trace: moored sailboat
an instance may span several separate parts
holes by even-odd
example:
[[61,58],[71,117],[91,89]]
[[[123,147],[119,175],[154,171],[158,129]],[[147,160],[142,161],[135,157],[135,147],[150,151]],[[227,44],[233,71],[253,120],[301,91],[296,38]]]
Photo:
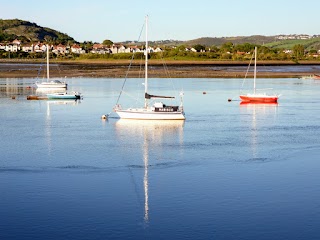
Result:
[[47,81],[40,82],[36,82],[37,89],[38,88],[67,88],[67,83],[65,82],[61,82],[61,81],[56,79],[52,80],[50,80],[49,69],[49,45],[46,45],[47,55]]
[[240,95],[240,99],[244,102],[263,103],[275,103],[278,101],[279,95],[269,95],[265,93],[257,93],[256,84],[256,73],[257,51],[257,47],[255,47],[254,56],[255,60],[254,67],[254,77],[253,84],[254,82],[253,89],[253,93],[242,94]]
[[320,80],[320,74],[314,74],[312,78],[315,80]]
[[116,104],[114,110],[120,118],[125,119],[132,119],[155,120],[185,120],[185,115],[183,107],[183,93],[180,93],[181,100],[179,106],[168,105],[160,101],[156,102],[150,106],[150,99],[173,99],[176,97],[153,95],[148,93],[148,48],[149,50],[148,43],[148,16],[146,16],[145,23],[146,44],[145,47],[145,79],[144,84],[145,88],[144,95],[144,107],[122,109],[121,104]]

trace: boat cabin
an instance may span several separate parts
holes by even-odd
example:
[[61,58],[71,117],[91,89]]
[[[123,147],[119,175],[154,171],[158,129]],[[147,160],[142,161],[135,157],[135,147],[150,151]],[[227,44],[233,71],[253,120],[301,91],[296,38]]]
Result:
[[178,111],[179,107],[180,106],[168,106],[164,104],[161,102],[155,102],[153,106],[154,106],[155,110],[155,112],[174,112]]

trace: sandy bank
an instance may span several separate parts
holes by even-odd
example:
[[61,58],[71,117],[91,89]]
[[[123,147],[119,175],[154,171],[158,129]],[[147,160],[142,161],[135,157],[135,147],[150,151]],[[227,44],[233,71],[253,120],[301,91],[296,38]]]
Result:
[[[188,78],[243,78],[246,72],[242,70],[235,70],[231,68],[230,70],[216,68],[220,66],[247,66],[249,62],[231,61],[168,61],[164,63],[163,61],[149,61],[149,78],[157,77]],[[82,61],[52,61],[50,65],[50,76],[55,77],[94,77],[117,78],[121,78],[125,77],[127,72],[130,61],[128,60],[111,61],[93,60],[86,60]],[[2,60],[0,63],[0,78],[28,78],[45,77],[46,73],[45,69],[46,67],[44,61],[30,61],[18,60],[14,61]],[[300,77],[306,75],[319,74],[316,70],[301,71],[301,68],[297,68],[297,71],[283,72],[279,71],[273,72],[260,70],[257,77],[270,78],[291,78]],[[273,61],[260,61],[257,66],[296,66],[311,65],[320,66],[320,62],[314,62],[308,61],[297,64],[293,62]],[[138,77],[143,75],[142,69],[144,63],[140,61],[134,61],[127,77]],[[42,70],[39,72],[40,66]]]

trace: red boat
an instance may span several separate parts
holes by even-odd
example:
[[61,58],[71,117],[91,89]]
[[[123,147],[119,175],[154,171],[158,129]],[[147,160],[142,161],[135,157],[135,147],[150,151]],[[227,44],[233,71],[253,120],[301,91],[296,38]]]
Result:
[[279,96],[280,95],[268,95],[265,93],[256,93],[256,69],[257,51],[257,47],[255,47],[254,55],[255,59],[254,70],[254,80],[253,93],[244,94],[240,95],[240,99],[244,102],[261,103],[277,103]]
[[314,80],[320,80],[320,75],[314,74],[313,77]]
[[277,103],[279,97],[278,95],[274,95],[258,94],[247,94],[245,95],[240,95],[240,99],[244,102],[249,102],[266,103]]

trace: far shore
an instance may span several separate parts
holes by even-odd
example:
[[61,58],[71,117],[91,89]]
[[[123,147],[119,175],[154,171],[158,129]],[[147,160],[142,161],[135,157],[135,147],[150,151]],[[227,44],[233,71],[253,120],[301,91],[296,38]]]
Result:
[[[248,66],[249,61],[215,61],[203,60],[195,61],[165,60],[149,60],[149,78],[164,78],[168,77],[175,78],[241,78],[245,77],[245,71],[223,70],[216,69],[213,67],[226,66]],[[127,73],[130,60],[54,60],[50,61],[50,77],[83,77],[122,78],[126,76],[130,78],[142,76],[143,61],[133,61],[128,76]],[[13,59],[0,59],[0,78],[28,78],[45,77],[46,64],[44,59],[35,60]],[[272,72],[264,72],[262,67],[258,72],[257,77],[266,78],[298,78],[303,76],[307,76],[320,73],[316,71]],[[258,66],[283,66],[320,65],[320,61],[299,61],[298,63],[291,61],[257,61]],[[249,77],[253,74],[250,72]],[[42,70],[39,72],[40,66]]]

